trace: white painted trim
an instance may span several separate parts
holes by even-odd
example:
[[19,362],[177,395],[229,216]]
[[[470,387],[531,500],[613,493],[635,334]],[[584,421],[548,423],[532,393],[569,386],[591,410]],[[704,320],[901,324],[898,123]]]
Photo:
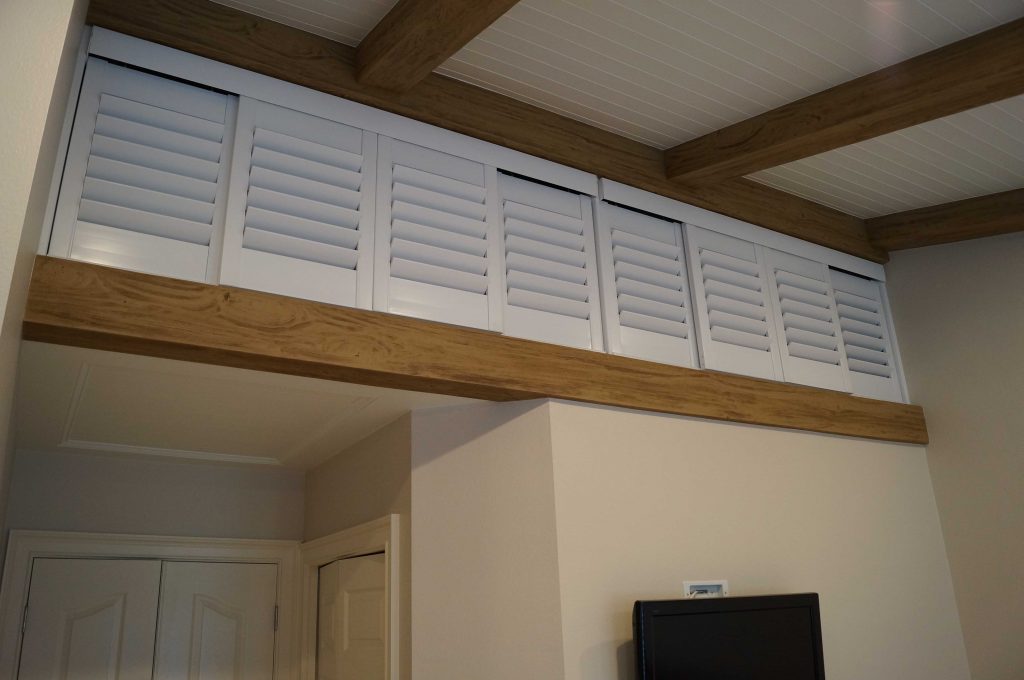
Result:
[[300,655],[302,680],[315,680],[318,614],[318,580],[320,567],[340,559],[384,551],[387,575],[386,594],[387,599],[386,622],[388,637],[386,643],[387,679],[400,680],[400,582],[400,515],[392,514],[387,516],[301,544],[300,548],[301,570],[301,601],[302,609]]
[[468,159],[534,178],[592,196],[598,195],[598,181],[594,175],[488,142],[291,83],[101,28],[95,28],[89,46],[90,54],[129,64],[229,92],[285,107]]
[[16,678],[21,645],[21,618],[28,599],[30,577],[34,558],[145,558],[172,561],[235,562],[274,564],[278,569],[277,601],[279,608],[279,625],[275,643],[275,678],[282,680],[296,680],[298,667],[296,660],[298,636],[298,545],[296,541],[200,538],[14,530],[10,535],[0,597],[0,677]]
[[885,281],[885,273],[882,265],[845,253],[809,242],[653,193],[606,179],[600,178],[599,183],[600,199],[655,214],[668,219],[690,224],[780,251],[809,259],[880,281]]
[[279,466],[283,465],[282,461],[270,456],[253,456],[191,450],[141,446],[126,444],[73,439],[66,439],[59,442],[58,447],[64,449],[74,449],[169,458],[226,463],[274,466]]
[[910,396],[910,392],[904,371],[888,294],[886,285],[881,285],[880,290],[884,321],[887,325],[889,333],[889,338],[891,355],[894,359],[894,368],[898,378],[901,395],[901,399],[903,403],[912,403]]
[[68,103],[58,145],[40,238],[38,253],[47,255],[55,218],[55,214],[73,126],[78,102],[84,79],[84,75],[89,55],[88,50],[90,43],[92,26],[85,26],[79,46],[68,97]]

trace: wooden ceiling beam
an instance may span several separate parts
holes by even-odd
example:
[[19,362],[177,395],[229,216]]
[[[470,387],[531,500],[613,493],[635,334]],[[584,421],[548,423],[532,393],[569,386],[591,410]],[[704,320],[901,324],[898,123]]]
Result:
[[360,83],[396,92],[404,92],[414,86],[512,7],[519,0],[400,0],[359,44],[356,54],[356,78]]
[[886,253],[869,243],[862,219],[742,178],[710,187],[687,187],[666,179],[663,151],[500,94],[435,74],[428,75],[416,88],[399,95],[360,83],[355,76],[355,48],[205,0],[91,0],[87,19],[90,23],[405,116],[546,159],[876,262],[886,262]]
[[1020,19],[864,76],[676,146],[666,153],[666,173],[671,179],[691,183],[712,183],[739,177],[1024,93],[1024,19]]
[[870,238],[879,247],[889,251],[927,246],[1024,231],[1024,188],[873,218],[866,221]]
[[923,411],[918,406],[854,397],[843,393],[711,371],[695,370],[503,336],[498,334],[395,315],[337,306],[242,289],[184,281],[40,255],[33,270],[23,328],[24,339],[362,384],[499,401],[553,398],[721,420],[919,444],[928,443]]

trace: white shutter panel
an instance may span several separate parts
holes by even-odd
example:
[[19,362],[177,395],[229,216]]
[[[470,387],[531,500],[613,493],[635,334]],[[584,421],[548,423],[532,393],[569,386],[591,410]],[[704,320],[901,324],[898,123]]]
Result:
[[696,347],[690,308],[691,304],[680,224],[602,202],[598,206],[599,269],[601,274],[605,327],[610,351],[646,360],[691,367],[696,365]]
[[488,299],[494,273],[491,265],[493,234],[488,222],[486,168],[481,164],[391,139],[380,138],[379,162],[376,279],[374,307],[379,310],[478,328],[492,328],[497,320],[492,318]]
[[852,390],[855,395],[872,398],[896,401],[903,401],[904,397],[895,359],[883,296],[881,283],[838,271],[831,270],[831,280],[835,295]]
[[226,229],[223,283],[335,304],[370,308],[372,300],[372,231],[374,202],[376,135],[346,125],[243,97],[239,109]]
[[210,258],[210,244],[217,241],[222,228],[226,186],[227,148],[224,140],[230,138],[234,104],[230,96],[110,64],[94,57],[88,63],[74,123],[57,206],[49,254],[150,273],[201,281],[214,277],[216,258]]
[[509,335],[562,345],[599,350],[603,350],[594,235],[592,199],[572,192],[503,174],[499,178],[504,234],[506,293],[504,312],[504,332]]
[[827,265],[793,255],[766,249],[765,254],[774,311],[775,328],[779,342],[784,380],[789,382],[842,391],[850,390],[845,358],[843,354],[840,326]]
[[694,303],[698,321],[700,354],[705,368],[771,379],[781,379],[781,366],[773,322],[769,316],[771,309],[761,247],[729,236],[687,225],[687,247],[694,288]]

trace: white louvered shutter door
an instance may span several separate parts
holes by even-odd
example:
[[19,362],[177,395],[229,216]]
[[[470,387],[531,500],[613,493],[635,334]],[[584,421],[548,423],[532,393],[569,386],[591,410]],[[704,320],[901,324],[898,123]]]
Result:
[[691,303],[680,224],[602,202],[598,207],[599,270],[602,276],[605,329],[610,351],[642,359],[690,367],[696,366],[696,346],[691,317]]
[[485,329],[492,328],[498,323],[488,303],[495,273],[491,264],[494,235],[488,220],[486,168],[481,164],[391,139],[381,138],[379,146],[377,244],[374,309],[438,321]]
[[789,382],[841,391],[851,391],[842,347],[841,331],[827,265],[765,248],[765,259],[768,269],[775,328],[779,342],[784,380]]
[[240,100],[227,216],[222,281],[227,284],[335,304],[370,308],[372,301],[372,262],[376,135],[346,125],[247,98]]
[[832,269],[831,280],[834,289],[852,390],[855,395],[893,401],[902,401],[904,397],[896,362],[880,283]]
[[93,57],[88,62],[72,132],[48,253],[53,255],[173,277],[202,281],[215,278],[217,258],[210,258],[211,242],[218,243],[223,226],[229,141],[233,124],[234,99],[227,95],[107,63]]
[[751,243],[688,225],[686,231],[689,264],[692,274],[695,309],[698,321],[700,354],[705,368],[771,379],[781,379],[781,363],[772,320],[766,273],[762,259],[762,248]]
[[504,310],[504,332],[509,335],[545,342],[588,349],[603,350],[593,219],[592,198],[509,175],[502,174],[499,179],[504,232],[506,304]]

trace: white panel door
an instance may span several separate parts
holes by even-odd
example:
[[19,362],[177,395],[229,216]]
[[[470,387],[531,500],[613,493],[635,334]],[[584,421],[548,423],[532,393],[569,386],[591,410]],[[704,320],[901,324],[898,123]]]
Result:
[[503,313],[504,333],[508,335],[568,346],[602,351],[604,347],[598,281],[592,198],[502,173],[499,180],[505,251],[505,303]]
[[841,391],[851,391],[836,305],[828,270],[825,264],[766,248],[764,252],[767,267],[775,327],[779,343],[784,379],[788,382]]
[[681,228],[681,224],[602,202],[598,205],[597,224],[605,333],[611,352],[658,362],[689,367],[696,367],[696,346],[691,310],[691,303]]
[[858,396],[901,402],[905,399],[892,341],[888,314],[884,300],[882,283],[838,271],[831,270],[831,281],[834,289],[852,390]]
[[317,680],[385,680],[387,671],[386,562],[383,553],[339,560],[323,566],[319,570],[317,672]]
[[200,281],[216,281],[218,256],[210,257],[211,247],[219,245],[226,201],[227,169],[235,106],[234,97],[91,58],[88,63],[75,118],[57,205],[48,254],[150,273]]
[[377,211],[375,256],[374,309],[437,321],[491,330],[500,329],[500,301],[491,292],[501,288],[496,248],[498,228],[491,210],[496,171],[481,164],[437,151],[382,137],[378,145]]
[[39,559],[33,562],[27,614],[18,679],[23,680],[149,680],[151,676],[160,579],[160,561],[151,560]]
[[325,302],[369,309],[372,303],[372,261],[376,148],[376,135],[346,125],[243,97],[239,104],[226,224],[222,283]]
[[160,617],[156,640],[156,652],[153,675],[155,680],[271,680],[274,670],[275,628],[275,609],[277,585],[277,566],[265,564],[164,562],[160,599]]
[[686,234],[689,265],[693,278],[694,303],[698,318],[699,348],[704,368],[772,379],[782,379],[782,369],[773,320],[762,246],[687,224]]

